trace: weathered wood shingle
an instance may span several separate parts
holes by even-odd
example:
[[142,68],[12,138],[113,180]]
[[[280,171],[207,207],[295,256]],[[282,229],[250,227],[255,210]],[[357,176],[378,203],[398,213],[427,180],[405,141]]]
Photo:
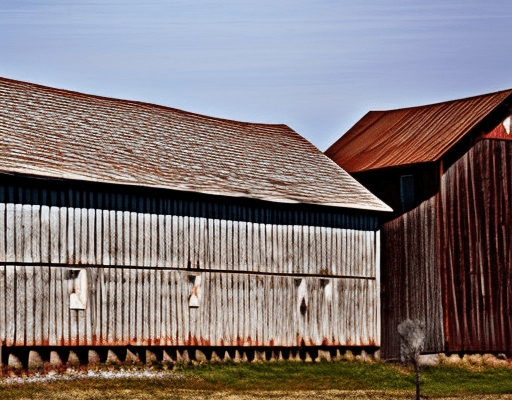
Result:
[[0,78],[0,172],[162,188],[235,197],[244,197],[278,202],[305,203],[385,211],[390,209],[326,157],[315,147],[287,126],[236,122],[199,115],[157,105],[87,95]]

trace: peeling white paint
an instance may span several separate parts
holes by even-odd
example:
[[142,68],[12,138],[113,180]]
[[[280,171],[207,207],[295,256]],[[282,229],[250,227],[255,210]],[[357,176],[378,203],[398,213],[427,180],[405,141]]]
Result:
[[88,284],[87,283],[87,274],[84,268],[83,269],[71,270],[72,276],[70,295],[70,309],[82,310],[86,309],[87,301]]
[[505,129],[507,134],[510,134],[511,122],[511,117],[509,116],[503,121],[503,125]]

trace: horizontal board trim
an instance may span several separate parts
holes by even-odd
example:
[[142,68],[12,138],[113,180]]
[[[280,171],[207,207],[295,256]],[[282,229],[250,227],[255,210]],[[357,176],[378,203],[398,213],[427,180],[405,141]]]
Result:
[[30,263],[26,262],[0,262],[0,266],[9,266],[40,267],[58,267],[70,269],[92,268],[103,269],[117,269],[121,270],[126,269],[132,269],[168,271],[177,271],[195,273],[215,273],[236,274],[249,275],[295,277],[299,278],[303,277],[307,277],[347,279],[357,279],[376,280],[376,277],[356,275],[334,275],[297,273],[277,272],[251,271],[243,270],[207,269],[192,269],[172,267],[139,266],[125,265],[109,265],[87,264],[48,263],[34,262]]

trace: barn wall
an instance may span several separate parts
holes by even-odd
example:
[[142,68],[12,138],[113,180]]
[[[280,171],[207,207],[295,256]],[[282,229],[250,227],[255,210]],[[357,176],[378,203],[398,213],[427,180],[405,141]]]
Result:
[[[123,211],[1,203],[0,211],[0,340],[7,345],[243,345],[250,346],[343,345],[376,345],[380,343],[378,258],[378,231],[337,228],[332,226],[356,226],[353,215],[332,214],[324,218],[337,220],[329,226],[267,224],[233,220],[171,215],[147,214]],[[83,268],[87,275],[87,305],[85,310],[70,309],[70,298],[75,286],[74,270]],[[374,217],[361,216],[358,226],[376,225]],[[199,307],[189,307],[191,294],[198,294]]]
[[397,326],[406,319],[421,320],[425,325],[426,335],[424,351],[429,352],[441,351],[444,346],[443,315],[441,297],[441,279],[436,259],[439,253],[437,231],[437,198],[433,197],[410,212],[382,226],[382,247],[383,251],[381,279],[382,285],[382,353],[384,358],[398,358],[400,354],[400,342]]
[[444,321],[448,351],[504,351],[510,353],[512,348],[511,337],[512,326],[510,305],[512,298],[510,281],[512,266],[510,246],[512,233],[510,222],[512,202],[512,145],[511,141],[485,140],[480,142],[447,171],[444,177],[440,196],[442,212],[440,216],[441,269],[442,273],[444,309]]
[[512,299],[511,275],[512,269],[511,239],[512,173],[512,145],[511,141],[485,140],[480,142],[449,168],[443,176],[439,193],[410,212],[382,226],[382,243],[383,253],[382,276],[383,353],[390,358],[399,356],[399,339],[395,326],[406,318],[415,318],[425,321],[427,329],[426,352],[448,351],[453,352],[471,351],[478,352],[512,352],[512,313],[509,305]]

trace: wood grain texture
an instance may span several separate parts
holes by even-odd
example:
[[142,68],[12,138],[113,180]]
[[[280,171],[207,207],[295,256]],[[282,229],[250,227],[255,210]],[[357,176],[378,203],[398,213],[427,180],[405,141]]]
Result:
[[[141,345],[290,346],[300,344],[315,345],[378,344],[378,290],[373,286],[378,275],[378,237],[372,232],[329,227],[341,226],[345,217],[322,213],[311,215],[289,212],[278,217],[287,223],[278,224],[266,223],[278,218],[276,213],[264,209],[252,214],[242,207],[217,207],[218,219],[198,216],[207,205],[177,201],[178,215],[161,215],[123,211],[7,204],[0,205],[0,259],[16,261],[16,266],[0,265],[0,294],[4,293],[0,305],[0,340],[9,345]],[[76,271],[85,267],[87,278],[87,307],[83,310],[70,308]],[[306,282],[306,310],[302,311],[297,292],[296,273]],[[198,307],[190,307],[190,297],[194,290],[200,290]],[[201,277],[200,289],[193,283],[197,276]],[[36,263],[51,263],[41,267]],[[287,224],[293,220],[300,225]]]

